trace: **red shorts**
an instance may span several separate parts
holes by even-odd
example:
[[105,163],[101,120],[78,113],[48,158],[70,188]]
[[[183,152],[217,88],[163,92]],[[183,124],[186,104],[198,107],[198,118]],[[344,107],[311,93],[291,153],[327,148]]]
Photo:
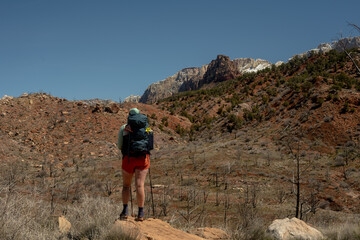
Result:
[[123,157],[122,162],[122,169],[129,173],[134,173],[136,168],[137,169],[144,170],[149,168],[150,166],[150,158],[149,154],[148,154],[137,157],[131,157],[131,155],[129,161],[127,155]]

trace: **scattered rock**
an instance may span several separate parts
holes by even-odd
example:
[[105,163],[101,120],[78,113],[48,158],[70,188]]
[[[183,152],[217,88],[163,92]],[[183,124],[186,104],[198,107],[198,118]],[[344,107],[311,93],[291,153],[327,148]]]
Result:
[[289,219],[290,218],[286,218],[284,219],[280,219],[274,220],[272,224],[268,227],[268,233],[274,238],[280,240],[289,240],[293,239],[304,240],[313,240],[324,239],[324,237],[322,233],[316,229],[308,225],[303,221],[299,219],[295,218]]
[[63,216],[61,216],[58,218],[59,230],[62,234],[65,234],[69,232],[71,228],[71,223]]
[[104,111],[110,113],[118,113],[120,109],[118,105],[119,104],[113,103],[111,104],[110,104],[104,108]]

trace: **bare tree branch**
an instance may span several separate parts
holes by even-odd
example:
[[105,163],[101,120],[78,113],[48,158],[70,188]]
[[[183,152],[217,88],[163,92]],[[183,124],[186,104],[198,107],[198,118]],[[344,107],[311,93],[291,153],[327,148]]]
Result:
[[347,22],[349,23],[347,24],[360,32],[360,27],[355,24]]

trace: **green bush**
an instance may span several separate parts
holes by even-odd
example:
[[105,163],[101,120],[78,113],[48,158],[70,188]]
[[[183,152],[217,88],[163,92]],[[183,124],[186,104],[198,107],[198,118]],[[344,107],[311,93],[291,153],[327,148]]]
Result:
[[161,120],[162,124],[166,127],[168,127],[168,117],[163,117]]
[[335,85],[337,89],[340,88],[339,91],[342,88],[351,89],[353,86],[357,81],[353,78],[350,77],[346,74],[342,72],[343,73],[337,74],[334,78],[334,87]]
[[175,132],[181,136],[181,137],[185,136],[187,132],[186,129],[182,128],[179,123],[176,127]]
[[259,107],[257,105],[253,107],[251,111],[250,111],[246,109],[244,109],[244,119],[247,121],[251,121],[256,120],[260,122],[261,120],[262,122],[262,118],[263,118],[261,114],[260,113]]
[[239,117],[234,114],[229,114],[227,118],[228,120],[228,121],[227,125],[226,125],[229,132],[230,132],[235,129],[240,129],[243,123],[243,120]]

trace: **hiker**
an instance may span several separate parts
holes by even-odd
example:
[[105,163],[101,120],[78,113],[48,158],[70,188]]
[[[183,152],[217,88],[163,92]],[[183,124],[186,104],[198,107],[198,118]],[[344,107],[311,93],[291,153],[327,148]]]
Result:
[[122,193],[123,209],[120,215],[120,220],[126,220],[128,216],[128,204],[131,192],[130,191],[131,184],[133,175],[135,174],[136,197],[138,205],[138,214],[135,221],[144,221],[144,212],[143,210],[145,199],[144,185],[146,176],[150,166],[150,152],[153,148],[153,134],[148,123],[147,118],[144,114],[140,114],[140,111],[136,108],[132,108],[129,112],[127,123],[120,128],[118,139],[118,147],[122,153],[122,170],[123,186]]

